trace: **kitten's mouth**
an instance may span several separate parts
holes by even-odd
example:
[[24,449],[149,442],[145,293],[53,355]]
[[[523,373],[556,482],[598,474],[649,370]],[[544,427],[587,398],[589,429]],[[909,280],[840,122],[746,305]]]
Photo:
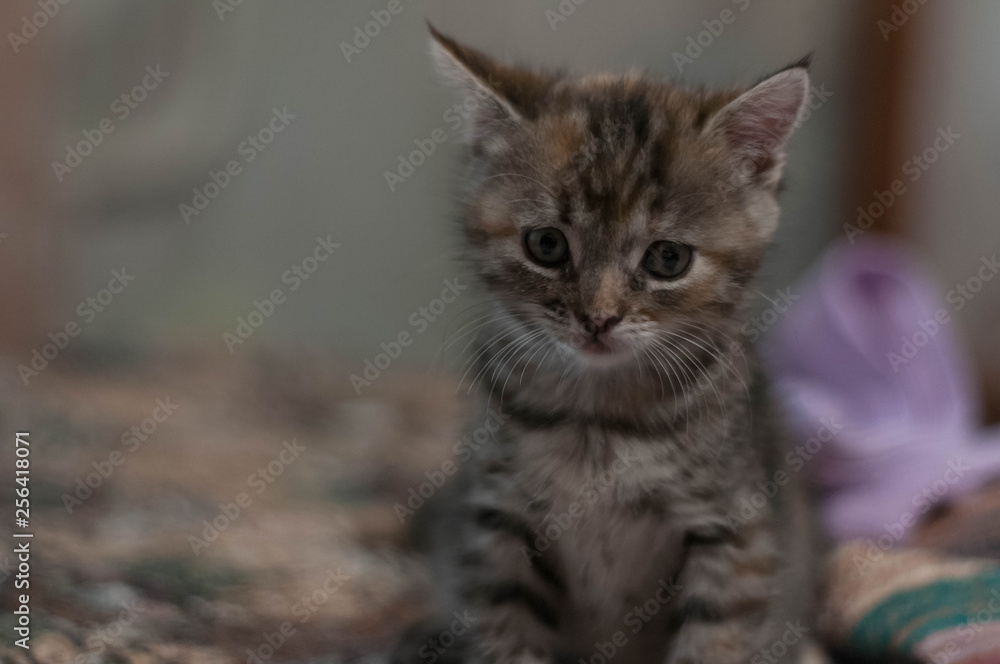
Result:
[[624,346],[619,342],[603,338],[587,337],[576,344],[579,355],[587,361],[591,366],[600,367],[610,367],[616,365],[628,355],[624,351]]
[[616,351],[607,343],[605,341],[598,338],[588,338],[580,344],[580,350],[585,354],[599,356],[604,356],[612,354]]

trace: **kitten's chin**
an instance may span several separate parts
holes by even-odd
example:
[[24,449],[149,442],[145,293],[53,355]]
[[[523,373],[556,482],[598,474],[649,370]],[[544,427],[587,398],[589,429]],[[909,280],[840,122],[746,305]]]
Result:
[[586,366],[597,368],[610,368],[618,366],[634,356],[629,350],[618,345],[613,347],[600,342],[588,341],[574,347],[577,355]]

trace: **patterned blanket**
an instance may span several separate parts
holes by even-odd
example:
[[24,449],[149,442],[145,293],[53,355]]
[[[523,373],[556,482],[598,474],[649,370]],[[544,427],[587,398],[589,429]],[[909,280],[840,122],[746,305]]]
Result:
[[[99,364],[77,363],[71,372],[53,366],[27,389],[8,385],[2,394],[1,487],[11,487],[14,430],[31,432],[31,530],[35,533],[31,563],[31,651],[13,647],[15,559],[7,548],[0,555],[0,661],[5,663],[88,664],[94,662],[191,663],[376,661],[401,629],[423,612],[430,582],[404,541],[411,497],[435,491],[432,479],[459,439],[462,406],[449,379],[387,371],[362,399],[355,396],[341,369],[313,358],[303,361],[262,357],[218,360],[195,354],[154,362],[102,360]],[[915,533],[912,544],[936,549],[938,553],[870,543],[848,544],[835,553],[829,567],[821,626],[829,642],[879,658],[893,650],[939,664],[1000,662],[1000,573],[986,558],[1000,553],[1000,490],[936,516]],[[11,543],[12,519],[2,520],[0,537]]]
[[843,546],[836,552],[827,581],[822,627],[828,639],[856,652],[873,654],[894,652],[912,655],[919,661],[941,664],[980,664],[1000,662],[1000,568],[992,561],[944,557],[924,550],[905,550],[885,552],[870,543],[858,542]]

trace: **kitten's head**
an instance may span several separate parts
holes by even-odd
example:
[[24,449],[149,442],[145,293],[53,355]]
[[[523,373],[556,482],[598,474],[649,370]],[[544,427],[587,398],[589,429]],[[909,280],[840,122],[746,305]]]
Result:
[[805,64],[789,67],[749,89],[715,91],[687,90],[632,74],[572,78],[506,66],[433,30],[432,50],[438,69],[463,95],[455,109],[464,119],[464,135],[470,147],[462,219],[472,258],[490,292],[506,310],[537,325],[590,366],[613,366],[670,336],[703,338],[714,330],[733,332],[739,310],[778,221],[775,196],[784,163],[784,148],[806,101],[809,83]]

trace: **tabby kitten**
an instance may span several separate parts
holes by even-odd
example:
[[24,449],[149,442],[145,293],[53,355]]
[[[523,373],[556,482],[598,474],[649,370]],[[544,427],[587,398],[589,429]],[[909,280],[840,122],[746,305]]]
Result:
[[795,64],[749,89],[691,90],[629,74],[574,78],[506,66],[433,30],[432,50],[438,70],[459,89],[468,117],[462,219],[468,254],[489,294],[489,314],[480,317],[469,372],[481,394],[481,411],[472,422],[501,419],[494,442],[480,447],[450,482],[446,503],[433,528],[439,616],[407,634],[397,648],[394,661],[535,662],[733,662],[794,661],[807,636],[811,589],[806,513],[797,487],[787,483],[748,513],[744,503],[774,478],[783,445],[763,381],[740,337],[750,285],[778,221],[776,193],[785,159],[785,145],[808,98],[807,64]]

